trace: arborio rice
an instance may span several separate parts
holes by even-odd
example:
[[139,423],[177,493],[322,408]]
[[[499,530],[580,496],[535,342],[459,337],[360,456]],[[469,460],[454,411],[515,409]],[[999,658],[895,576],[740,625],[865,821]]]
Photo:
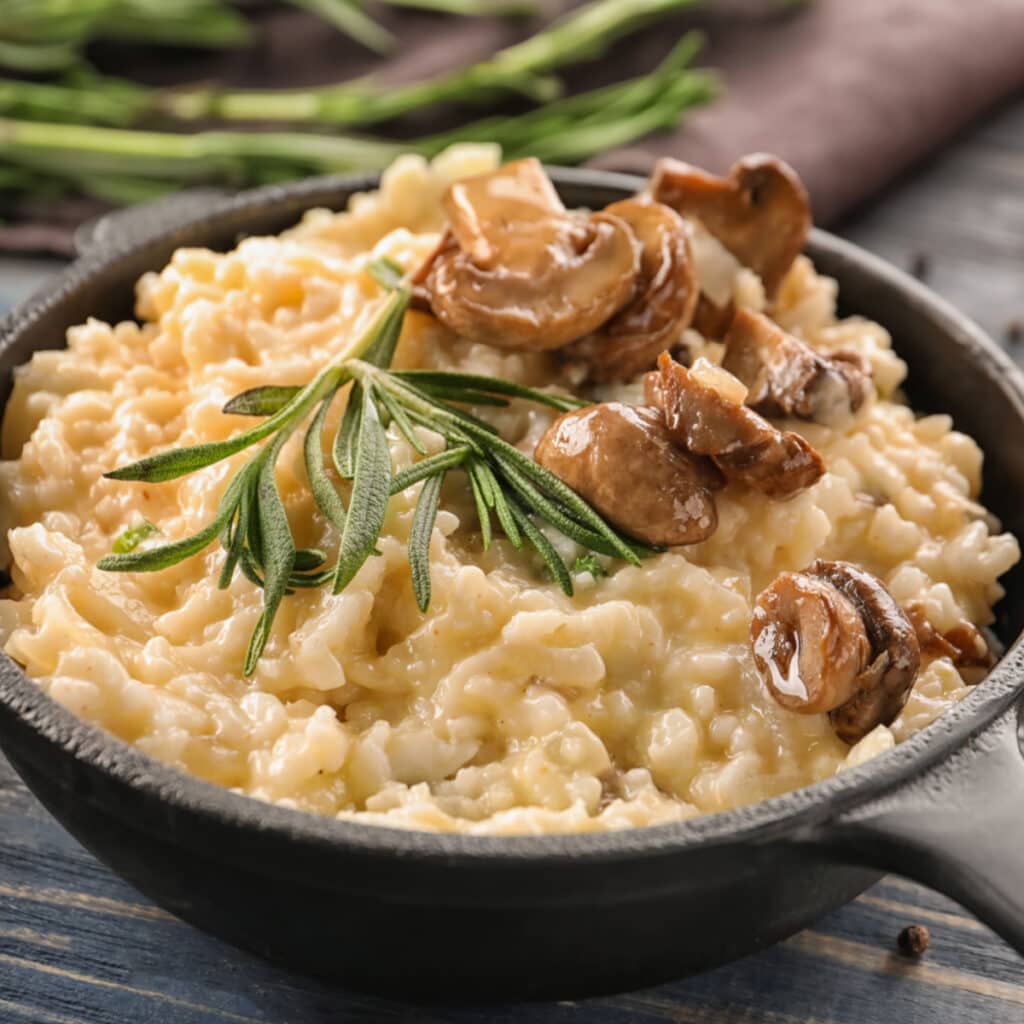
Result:
[[[364,266],[372,253],[412,267],[434,246],[441,223],[439,197],[450,181],[494,166],[491,147],[462,147],[432,163],[404,157],[386,173],[380,192],[356,197],[345,214],[316,209],[281,237],[247,239],[227,255],[187,248],[138,284],[138,324],[91,321],[69,331],[67,350],[39,352],[19,371],[4,423],[0,488],[14,583],[0,609],[3,647],[56,701],[161,760],[250,796],[314,812],[404,827],[491,833],[595,830],[652,824],[743,805],[829,776],[896,744],[961,699],[968,689],[948,658],[925,661],[908,704],[891,727],[879,726],[851,749],[835,737],[826,715],[791,714],[772,701],[754,667],[748,637],[753,598],[780,570],[801,568],[819,557],[853,561],[881,577],[899,602],[917,599],[940,631],[964,619],[985,625],[1002,591],[997,579],[1019,559],[1018,544],[977,503],[983,454],[942,415],[916,418],[898,393],[906,371],[882,326],[857,318],[835,320],[836,285],[800,257],[783,283],[775,314],[779,324],[820,350],[852,349],[869,359],[880,398],[870,398],[845,430],[799,424],[829,466],[820,482],[788,501],[774,502],[740,486],[718,496],[720,527],[708,542],[659,554],[635,568],[617,562],[609,577],[576,576],[577,595],[567,599],[533,561],[500,540],[484,555],[473,530],[464,476],[449,478],[432,540],[433,600],[426,616],[416,610],[405,547],[419,485],[392,498],[379,549],[343,594],[303,590],[285,600],[254,677],[240,676],[246,645],[261,608],[261,592],[239,575],[227,591],[217,590],[218,547],[160,573],[115,575],[94,569],[121,531],[145,517],[175,539],[209,522],[238,458],[171,483],[129,485],[102,479],[102,473],[151,452],[230,436],[246,422],[219,411],[230,395],[268,382],[304,384],[369,317],[381,291]],[[398,364],[471,370],[542,386],[557,381],[550,356],[512,354],[458,340],[425,314],[411,313],[400,344]],[[308,496],[299,439],[292,439],[278,467],[279,483],[299,544],[327,546],[333,537]],[[762,308],[765,294],[755,275],[698,246],[699,272],[742,307]],[[504,435],[530,450],[554,414],[515,404],[494,419]],[[389,436],[397,467],[413,461],[412,449],[392,430]],[[720,346],[691,337],[696,352],[715,360]],[[565,538],[552,536],[571,564],[577,553]],[[637,398],[637,386],[623,386],[605,397]]]

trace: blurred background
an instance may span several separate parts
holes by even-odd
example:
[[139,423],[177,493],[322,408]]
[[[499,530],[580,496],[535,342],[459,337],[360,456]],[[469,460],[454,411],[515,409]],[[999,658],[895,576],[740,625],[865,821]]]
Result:
[[[1024,0],[490,0],[0,0],[0,313],[49,280],[74,255],[76,230],[108,211],[198,188],[229,190],[322,173],[377,170],[407,150],[429,156],[460,139],[498,140],[507,154],[644,173],[665,153],[721,173],[744,152],[768,149],[793,163],[810,190],[817,221],[914,273],[979,322],[1024,364]],[[0,1020],[69,1024],[262,1022],[284,1024],[386,1021],[482,1022],[749,1024],[916,1022],[1010,1024],[1024,1017],[1024,985],[1018,956],[949,900],[891,878],[809,931],[745,961],[655,990],[599,1000],[525,1007],[416,1006],[344,993],[298,978],[196,932],[146,902],[63,833],[0,760]],[[933,940],[926,961],[909,964],[894,953],[895,936],[906,924],[928,924]]]
[[500,141],[509,159],[529,153],[553,164],[587,163],[645,174],[656,156],[670,154],[720,173],[746,151],[771,150],[793,163],[809,187],[819,223],[833,223],[1024,82],[1024,2],[1014,0],[592,0],[296,0],[0,0],[0,250],[70,255],[74,227],[106,208],[151,199],[193,184],[237,188],[315,174],[378,169],[404,150],[431,155],[460,138]]

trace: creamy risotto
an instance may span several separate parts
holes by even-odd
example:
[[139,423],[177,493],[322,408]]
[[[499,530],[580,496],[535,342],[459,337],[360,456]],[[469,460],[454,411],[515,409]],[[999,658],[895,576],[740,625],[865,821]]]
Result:
[[[318,813],[405,827],[487,833],[582,831],[653,824],[743,805],[829,776],[893,746],[960,700],[976,678],[949,650],[923,648],[921,666],[903,710],[850,745],[838,737],[828,714],[790,711],[772,696],[756,666],[749,638],[755,599],[779,575],[824,559],[849,561],[881,579],[894,599],[940,633],[991,622],[1002,574],[1019,558],[1018,545],[978,503],[983,453],[943,415],[916,416],[899,393],[906,371],[883,326],[859,318],[835,319],[836,285],[801,255],[786,270],[769,305],[766,281],[698,226],[692,244],[698,282],[719,307],[769,312],[775,324],[819,353],[860,357],[874,384],[856,412],[840,425],[784,421],[820,454],[826,472],[786,501],[733,482],[715,492],[718,528],[705,539],[644,558],[639,566],[588,552],[552,529],[547,535],[574,572],[572,598],[552,583],[538,560],[499,537],[484,553],[465,475],[448,476],[430,542],[432,598],[425,614],[416,605],[406,551],[421,483],[392,496],[377,548],[345,590],[302,589],[284,599],[253,675],[241,674],[247,646],[262,609],[262,592],[242,575],[218,590],[223,551],[216,545],[161,572],[112,574],[95,567],[125,530],[148,520],[173,541],[211,522],[225,487],[244,455],[163,484],[117,482],[102,474],[153,452],[230,437],[253,422],[220,411],[231,395],[265,384],[305,385],[371,319],[385,293],[366,263],[383,256],[411,271],[435,250],[443,224],[441,197],[451,182],[496,166],[491,147],[460,147],[433,162],[404,157],[386,172],[379,192],[357,196],[345,213],[315,210],[279,237],[250,237],[226,254],[186,248],[137,285],[137,322],[88,322],[69,331],[66,350],[39,352],[19,371],[3,425],[3,517],[13,583],[0,609],[3,648],[58,702],[157,758],[249,796]],[[548,351],[509,351],[461,338],[425,310],[406,317],[394,365],[471,371],[545,388],[580,389],[580,367]],[[310,497],[299,434],[283,450],[276,478],[297,543],[331,550],[338,539]],[[518,399],[505,408],[481,410],[507,439],[529,454],[558,413]],[[690,326],[681,340],[710,380],[724,347]],[[643,378],[592,384],[589,396],[622,403],[643,402]],[[396,469],[420,458],[392,422],[387,435]],[[441,439],[421,427],[424,449],[438,452]]]

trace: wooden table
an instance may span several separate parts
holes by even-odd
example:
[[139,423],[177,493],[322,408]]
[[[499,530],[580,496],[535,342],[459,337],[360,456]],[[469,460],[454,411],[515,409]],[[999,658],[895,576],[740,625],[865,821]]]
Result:
[[[873,1024],[877,1021],[1001,1024],[1024,1021],[1024,961],[985,928],[949,901],[906,881],[892,877],[813,928],[768,951],[702,976],[655,989],[599,1000],[519,1006],[419,1006],[353,994],[287,973],[202,934],[151,905],[92,858],[55,823],[0,760],[0,1021],[4,1024],[330,1024],[401,1021],[459,1024],[544,1024],[678,1022],[682,1024]],[[995,338],[1009,341],[1010,325],[1024,320],[1024,100],[1022,96],[846,225],[842,233],[904,267],[915,268],[951,301],[974,316]],[[40,283],[54,265],[5,260],[0,263],[0,305],[6,305]],[[921,962],[908,962],[894,953],[897,932],[912,922],[929,926],[933,946]],[[1014,353],[1024,362],[1024,343]]]

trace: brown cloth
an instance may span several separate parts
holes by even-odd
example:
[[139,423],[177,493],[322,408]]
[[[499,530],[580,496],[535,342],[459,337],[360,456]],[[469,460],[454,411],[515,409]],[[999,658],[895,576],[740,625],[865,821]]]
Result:
[[[756,150],[773,151],[793,163],[807,184],[818,223],[829,224],[946,140],[981,111],[1024,85],[1024,0],[815,0],[780,11],[780,0],[710,0],[703,11],[663,21],[616,44],[609,58],[564,73],[573,91],[648,71],[687,28],[700,27],[710,40],[697,64],[720,69],[726,91],[714,104],[690,113],[678,129],[596,157],[591,165],[646,174],[655,158],[669,154],[722,173],[737,156]],[[240,86],[293,88],[373,73],[386,83],[410,82],[478,60],[530,33],[536,26],[487,18],[458,18],[385,8],[382,18],[401,39],[396,55],[383,62],[304,12],[250,3],[261,41],[245,50],[218,55],[109,45],[91,54],[102,71],[164,85],[215,79]],[[0,237],[0,247],[68,248],[71,225],[90,207],[80,203],[24,211],[33,230]],[[424,111],[387,130],[397,136],[443,129],[482,111]]]

